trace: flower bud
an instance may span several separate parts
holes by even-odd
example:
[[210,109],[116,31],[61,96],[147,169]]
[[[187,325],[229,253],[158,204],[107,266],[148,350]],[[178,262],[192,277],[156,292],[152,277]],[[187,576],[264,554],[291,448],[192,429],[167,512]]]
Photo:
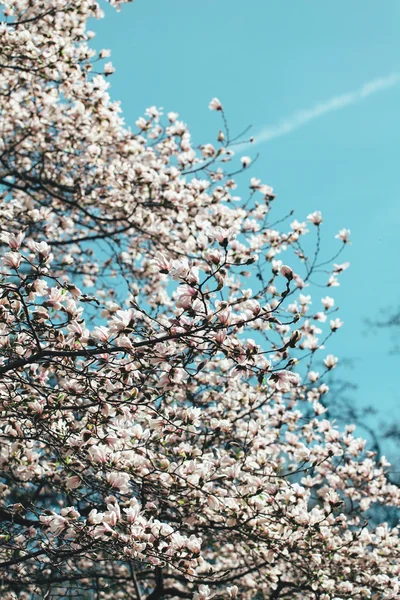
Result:
[[294,277],[293,272],[291,268],[285,265],[283,265],[280,270],[281,275],[287,279],[289,281],[291,281],[293,278]]

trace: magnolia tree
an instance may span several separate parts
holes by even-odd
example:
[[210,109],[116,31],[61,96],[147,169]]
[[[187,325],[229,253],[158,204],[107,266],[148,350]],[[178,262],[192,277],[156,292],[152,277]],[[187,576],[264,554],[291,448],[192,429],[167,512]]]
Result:
[[[1,227],[0,368],[0,587],[2,600],[63,598],[156,600],[160,598],[225,599],[392,599],[400,597],[399,530],[369,521],[373,507],[400,506],[400,490],[387,480],[387,462],[368,450],[351,425],[340,429],[326,418],[324,376],[338,361],[322,347],[341,324],[328,289],[312,303],[308,292],[313,281],[331,288],[338,285],[338,274],[347,267],[320,257],[321,213],[315,212],[304,221],[274,223],[271,209],[275,196],[269,186],[251,177],[246,198],[236,198],[234,174],[248,169],[250,158],[236,162],[221,102],[214,98],[210,105],[222,122],[215,143],[194,147],[186,125],[172,112],[165,117],[153,106],[136,123],[134,133],[123,125],[119,105],[109,99],[107,77],[113,70],[106,50],[98,54],[90,48],[86,20],[102,15],[94,0],[3,0],[3,21],[0,28]],[[312,253],[303,241],[308,229],[317,237]],[[347,229],[338,233],[338,254],[348,241]]]

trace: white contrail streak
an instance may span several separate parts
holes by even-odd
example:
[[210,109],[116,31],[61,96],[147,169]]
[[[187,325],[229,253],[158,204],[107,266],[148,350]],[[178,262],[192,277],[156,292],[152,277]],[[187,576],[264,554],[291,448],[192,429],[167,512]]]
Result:
[[368,97],[379,92],[396,86],[400,81],[400,73],[395,73],[385,77],[379,78],[366,83],[362,87],[355,91],[336,96],[324,103],[318,104],[312,108],[298,111],[274,125],[265,127],[254,138],[253,146],[270,141],[276,138],[286,135],[316,119],[321,117],[333,111],[336,111],[355,104]]

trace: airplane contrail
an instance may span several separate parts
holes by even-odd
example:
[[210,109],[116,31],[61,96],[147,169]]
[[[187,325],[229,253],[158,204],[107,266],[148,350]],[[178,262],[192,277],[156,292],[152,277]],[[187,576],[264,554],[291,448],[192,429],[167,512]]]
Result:
[[321,117],[333,111],[337,111],[354,104],[372,95],[395,86],[400,82],[400,73],[394,73],[388,76],[375,79],[364,84],[362,87],[355,91],[338,95],[323,103],[318,104],[311,108],[297,111],[291,115],[274,125],[268,126],[261,130],[254,138],[253,146],[270,141],[276,138],[284,136],[316,119]]

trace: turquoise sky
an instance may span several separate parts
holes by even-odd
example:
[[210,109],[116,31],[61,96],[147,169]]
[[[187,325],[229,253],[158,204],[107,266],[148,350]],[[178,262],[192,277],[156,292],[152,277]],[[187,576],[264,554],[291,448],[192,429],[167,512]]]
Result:
[[[110,80],[112,98],[121,100],[126,122],[130,126],[146,107],[154,104],[177,112],[189,125],[197,143],[214,142],[219,123],[218,116],[208,110],[208,103],[213,96],[219,97],[223,103],[232,129],[238,132],[251,123],[253,135],[302,109],[310,109],[345,93],[359,90],[365,84],[400,72],[400,3],[396,0],[338,0],[334,2],[249,0],[137,0],[117,13],[106,6],[107,20],[91,24],[97,32],[95,47],[112,49],[112,61],[117,70]],[[390,337],[388,333],[368,334],[363,323],[365,318],[383,318],[388,306],[397,306],[400,301],[399,265],[400,193],[399,145],[400,137],[400,84],[379,91],[340,110],[331,111],[286,135],[246,150],[245,154],[260,156],[251,173],[274,187],[282,213],[294,208],[299,220],[315,209],[322,210],[325,219],[324,238],[326,250],[338,248],[333,236],[340,227],[351,228],[353,244],[342,259],[351,261],[351,269],[341,277],[342,286],[333,290],[346,326],[338,332],[328,350],[354,360],[353,370],[341,373],[360,386],[353,399],[359,406],[374,404],[389,418],[400,418],[398,382],[399,357],[389,355]],[[314,302],[320,301],[319,290],[313,290]]]

